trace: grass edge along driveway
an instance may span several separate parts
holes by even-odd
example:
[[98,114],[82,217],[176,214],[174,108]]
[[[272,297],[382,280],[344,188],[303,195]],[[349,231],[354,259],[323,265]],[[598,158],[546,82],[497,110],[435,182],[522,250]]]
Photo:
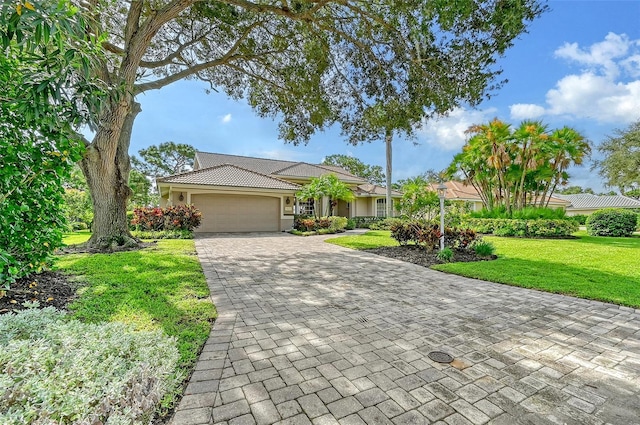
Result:
[[[119,321],[132,324],[139,330],[161,329],[168,335],[176,337],[180,354],[178,367],[189,376],[210,333],[211,325],[217,314],[209,296],[209,290],[196,253],[194,240],[159,240],[157,245],[140,250],[103,254],[69,254],[56,257],[55,267],[79,281],[78,298],[68,306],[72,317],[91,323]],[[65,243],[80,243],[89,238],[90,233],[65,235]]]
[[[483,238],[495,245],[498,259],[493,261],[439,264],[431,267],[436,270],[477,279],[612,303],[636,308],[640,308],[640,237],[622,238],[598,237],[589,236],[583,231],[576,233],[577,239],[530,239],[487,236]],[[390,232],[380,231],[370,231],[363,235],[347,236],[327,240],[327,242],[355,249],[366,249],[381,246],[398,246],[390,236]]]

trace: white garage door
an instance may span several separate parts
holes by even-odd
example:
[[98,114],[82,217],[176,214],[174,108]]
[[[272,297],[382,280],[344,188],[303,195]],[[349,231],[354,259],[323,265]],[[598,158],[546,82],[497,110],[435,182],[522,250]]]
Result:
[[202,224],[195,232],[243,232],[266,231],[280,231],[280,202],[279,198],[256,196],[224,195],[191,195],[191,201],[202,213]]

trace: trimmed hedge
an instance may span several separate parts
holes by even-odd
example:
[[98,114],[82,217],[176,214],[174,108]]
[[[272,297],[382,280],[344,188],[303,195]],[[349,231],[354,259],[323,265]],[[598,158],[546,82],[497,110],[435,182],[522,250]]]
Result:
[[496,219],[485,218],[483,219],[469,219],[464,222],[464,225],[480,233],[487,234],[493,234],[497,236],[523,237],[532,238],[557,237],[567,237],[578,230],[578,225],[575,221],[563,219],[555,220],[542,219],[534,220]]
[[634,212],[622,209],[603,209],[595,212],[589,216],[586,223],[588,235],[594,236],[628,237],[632,235],[636,228],[638,220],[638,215]]
[[369,216],[357,216],[352,218],[352,219],[355,223],[356,228],[370,228],[370,224],[381,221],[385,219],[385,217]]

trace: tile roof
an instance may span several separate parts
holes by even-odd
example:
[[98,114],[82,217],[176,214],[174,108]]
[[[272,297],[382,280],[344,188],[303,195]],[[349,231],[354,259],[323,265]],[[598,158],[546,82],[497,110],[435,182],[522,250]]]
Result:
[[265,175],[230,164],[223,164],[158,179],[158,182],[168,183],[223,186],[270,189],[297,190],[301,187],[296,184],[277,178]]
[[[357,187],[356,192],[357,195],[386,195],[386,187],[376,185],[372,184],[362,184]],[[402,193],[392,189],[392,196],[402,196]]]
[[640,201],[632,198],[620,195],[601,195],[585,194],[563,195],[554,194],[555,197],[571,202],[571,205],[567,208],[572,209],[590,209],[613,208],[640,208]]
[[365,180],[350,173],[340,167],[311,164],[302,162],[258,158],[234,155],[202,152],[196,152],[196,161],[200,168],[207,168],[223,164],[230,164],[265,175],[275,175],[306,178],[318,177],[324,174],[333,173],[337,174],[340,179],[344,181],[356,183],[365,182]]
[[[466,185],[462,182],[456,181],[448,181],[444,183],[447,188],[445,195],[445,199],[452,200],[470,201],[481,202],[481,198],[477,190],[472,185]],[[554,196],[549,199],[549,204],[559,205],[567,205],[566,201],[554,195]],[[432,190],[436,191],[438,184],[433,182],[430,186]]]

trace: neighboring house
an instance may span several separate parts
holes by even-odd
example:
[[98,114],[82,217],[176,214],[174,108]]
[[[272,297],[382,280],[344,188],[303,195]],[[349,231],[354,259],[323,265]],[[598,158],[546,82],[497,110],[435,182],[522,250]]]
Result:
[[[444,183],[447,188],[445,195],[445,199],[452,201],[460,201],[470,203],[472,211],[478,211],[482,210],[484,206],[481,198],[478,192],[474,187],[458,181],[448,181]],[[555,196],[549,198],[549,208],[566,208],[569,204],[569,202],[554,195]],[[431,183],[431,190],[437,191],[438,183]]]
[[584,194],[562,195],[553,195],[570,203],[566,210],[568,216],[583,215],[589,215],[598,210],[606,208],[640,209],[640,201],[632,198],[620,195],[602,195]]
[[[187,204],[193,204],[203,213],[202,223],[196,232],[229,232],[280,231],[290,229],[293,225],[294,214],[313,214],[315,207],[321,208],[323,213],[329,200],[324,198],[319,206],[305,199],[296,199],[295,193],[313,178],[328,174],[334,174],[351,188],[357,198],[352,202],[339,201],[333,213],[344,217],[367,216],[385,216],[385,189],[373,185],[339,167],[288,161],[201,152],[196,152],[193,171],[157,179],[157,185],[160,196],[160,206]],[[402,196],[397,192],[393,192],[396,198]]]

